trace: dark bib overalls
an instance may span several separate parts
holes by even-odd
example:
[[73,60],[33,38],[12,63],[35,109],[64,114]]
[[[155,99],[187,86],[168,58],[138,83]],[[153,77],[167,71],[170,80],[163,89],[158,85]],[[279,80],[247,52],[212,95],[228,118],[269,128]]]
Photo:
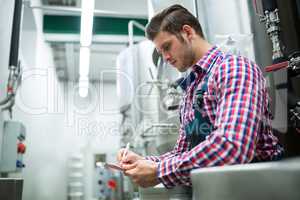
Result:
[[210,76],[211,70],[215,64],[218,58],[218,56],[216,56],[209,68],[208,68],[204,77],[203,83],[200,88],[196,88],[196,90],[194,93],[193,99],[194,119],[190,122],[184,127],[187,139],[190,143],[190,145],[189,149],[193,148],[206,139],[206,135],[207,136],[212,132],[214,128],[209,119],[208,116],[203,116],[202,111],[204,105],[203,100],[203,96],[207,91],[208,80]]

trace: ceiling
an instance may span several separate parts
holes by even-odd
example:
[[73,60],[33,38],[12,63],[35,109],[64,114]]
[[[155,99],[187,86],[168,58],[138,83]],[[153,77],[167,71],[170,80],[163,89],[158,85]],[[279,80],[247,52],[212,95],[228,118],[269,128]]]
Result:
[[[116,34],[106,34],[108,33],[93,36],[93,42],[91,46],[90,69],[89,77],[90,81],[116,82],[116,75],[114,72],[116,69],[116,58],[120,51],[128,46],[128,34],[124,35],[124,32]],[[44,33],[47,42],[49,42],[52,49],[53,56],[56,69],[59,80],[64,81],[78,81],[79,77],[79,50],[80,46],[79,39],[79,32],[63,32],[61,31],[57,33]],[[95,9],[106,10],[110,12],[117,12],[129,17],[135,15],[139,18],[147,19],[147,4],[146,0],[128,0],[130,6],[124,4],[122,0],[95,0]],[[43,6],[52,6],[65,8],[66,7],[73,8],[80,7],[80,0],[42,0]],[[46,10],[44,14],[49,15],[70,16],[71,12],[52,11]],[[134,37],[135,41],[139,41],[144,39],[144,37],[140,35]],[[78,12],[76,13],[71,15],[78,16]],[[109,17],[119,17],[110,15]],[[126,30],[128,21],[126,23]],[[99,16],[98,12],[97,16]],[[94,25],[95,27],[95,20]]]
[[[101,44],[93,44],[91,47],[90,66],[90,70],[89,77],[90,81],[116,82],[116,76],[114,72],[116,69],[116,58],[119,53],[122,49],[126,48],[126,44],[107,44],[103,43]],[[54,61],[56,66],[57,74],[60,80],[64,80],[77,81],[79,77],[79,50],[80,46],[79,43],[69,42],[52,42],[51,45],[53,51]]]

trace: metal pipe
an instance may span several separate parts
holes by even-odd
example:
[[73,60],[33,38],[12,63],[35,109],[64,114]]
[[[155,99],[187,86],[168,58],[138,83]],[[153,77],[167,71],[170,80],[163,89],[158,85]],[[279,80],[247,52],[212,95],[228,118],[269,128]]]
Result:
[[[209,18],[210,17],[205,17],[210,15],[209,14],[206,1],[200,1],[196,3],[199,3],[201,10],[201,16],[202,16],[206,16],[202,17],[203,22],[202,23],[204,24],[201,24],[202,26],[203,31],[206,33],[205,36],[205,38],[209,41],[213,40],[214,39],[213,37],[214,33],[211,30]],[[198,17],[198,19],[200,23],[200,19]],[[198,14],[199,16],[199,13]]]
[[129,46],[132,47],[134,43],[134,38],[133,40],[134,34],[134,26],[139,29],[145,32],[146,29],[144,25],[139,23],[139,22],[132,20],[130,22],[129,20],[128,26],[128,30],[129,42]]
[[199,18],[198,8],[198,4],[197,0],[194,0],[193,2],[194,12],[197,19]]

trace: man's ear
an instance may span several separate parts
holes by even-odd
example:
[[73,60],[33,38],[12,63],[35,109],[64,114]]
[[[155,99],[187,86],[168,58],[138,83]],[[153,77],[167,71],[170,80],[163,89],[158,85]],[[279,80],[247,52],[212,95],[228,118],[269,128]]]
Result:
[[194,29],[190,26],[185,24],[185,25],[182,26],[182,31],[187,37],[187,39],[191,40],[193,38],[194,34]]

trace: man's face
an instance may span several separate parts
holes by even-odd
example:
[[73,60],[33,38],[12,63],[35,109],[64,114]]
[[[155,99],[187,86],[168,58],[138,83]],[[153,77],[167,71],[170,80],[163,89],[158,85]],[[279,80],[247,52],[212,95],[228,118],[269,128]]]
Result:
[[[155,45],[158,52],[163,56],[164,60],[168,62],[175,67],[178,71],[183,72],[187,70],[193,63],[195,58],[195,53],[193,52],[191,43],[185,38],[183,36],[183,41],[174,35],[164,31],[163,31],[159,33],[158,34],[153,41]],[[182,33],[179,34],[183,35]]]

